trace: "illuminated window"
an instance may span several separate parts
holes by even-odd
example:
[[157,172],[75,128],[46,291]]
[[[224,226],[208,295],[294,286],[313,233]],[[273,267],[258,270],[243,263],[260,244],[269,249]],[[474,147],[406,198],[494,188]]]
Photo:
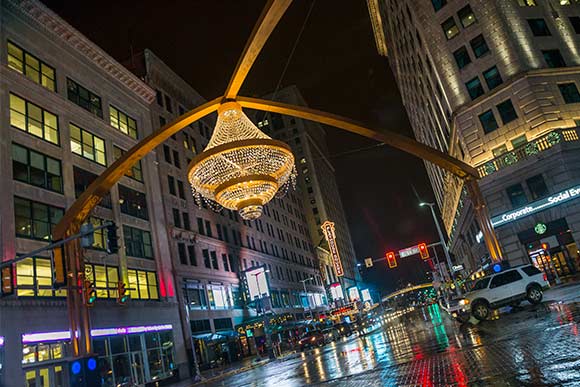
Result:
[[480,58],[481,57],[489,52],[489,49],[487,44],[482,34],[477,36],[469,42],[476,58]]
[[137,217],[143,219],[148,220],[148,215],[147,202],[145,193],[140,192],[119,184],[118,186],[119,198],[120,205],[122,213]]
[[67,96],[69,100],[79,106],[97,116],[102,118],[103,116],[101,98],[97,95],[79,84],[71,79],[67,78]]
[[66,296],[66,290],[62,290],[54,291],[52,285],[52,270],[50,258],[30,257],[16,263],[16,294],[20,297],[34,296],[41,297]]
[[7,46],[8,56],[8,67],[9,67],[24,75],[34,82],[52,91],[56,91],[55,69],[51,66],[40,60],[8,40]]
[[518,183],[508,187],[506,190],[509,199],[513,207],[516,208],[524,205],[528,203],[526,195],[521,184]]
[[456,62],[460,70],[466,66],[471,63],[471,59],[467,50],[465,46],[463,46],[456,50],[453,54]]
[[128,271],[130,294],[132,299],[153,299],[155,300],[159,299],[157,280],[155,272],[129,269]]
[[18,197],[14,197],[14,208],[16,236],[26,238],[44,240],[50,240],[54,226],[59,222],[63,215],[64,211],[60,208],[22,198]]
[[[98,230],[94,230],[93,237],[94,235],[94,241],[92,247],[94,249],[102,250],[106,250],[106,229],[100,229]],[[90,216],[89,222],[96,228],[104,225],[105,221],[104,219],[97,218]]]
[[61,162],[43,154],[14,143],[12,145],[12,155],[13,179],[53,191],[63,193],[63,184],[62,177]]
[[473,12],[470,6],[468,5],[458,11],[458,16],[460,20],[463,27],[466,28],[473,24],[477,21]]
[[190,309],[207,309],[207,300],[205,292],[203,285],[195,282],[186,281],[184,287],[184,295],[187,303]]
[[534,36],[550,36],[551,34],[550,30],[549,29],[545,20],[541,18],[536,18],[532,19],[527,19],[527,21]]
[[542,53],[545,61],[548,67],[553,68],[566,67],[566,64],[559,50],[555,49],[551,49],[553,50],[542,50]]
[[466,86],[469,94],[472,100],[484,94],[484,91],[480,81],[478,77],[475,77],[466,83]]
[[447,1],[445,0],[431,0],[432,2],[433,7],[435,11],[436,12],[440,10],[442,8],[447,4]]
[[575,83],[571,82],[573,83],[569,83],[559,84],[558,86],[565,103],[567,104],[580,102],[580,94],[577,87]]
[[127,255],[130,256],[149,259],[153,259],[153,252],[151,235],[149,231],[142,230],[125,225],[123,225],[123,230],[126,252]]
[[11,126],[31,134],[35,136],[57,145],[59,144],[59,132],[57,116],[32,103],[25,100],[13,94],[10,94],[10,122]]
[[[58,342],[54,343],[49,343],[45,344],[41,343],[36,344],[22,344],[22,364],[30,364],[40,362],[51,361],[60,359],[66,356],[65,347],[65,342]],[[55,377],[62,373],[62,366],[54,366]],[[35,379],[28,379],[28,381],[33,380]]]
[[459,34],[459,30],[452,16],[442,23],[442,27],[446,37],[448,41]]
[[70,132],[70,137],[71,151],[76,154],[102,165],[106,165],[106,156],[105,143],[103,139],[71,123],[69,124]]
[[503,81],[499,72],[496,66],[493,66],[493,67],[489,69],[484,72],[483,73],[484,78],[489,89],[491,90],[500,85]]
[[[138,181],[143,182],[143,176],[141,160],[140,160],[132,166],[124,175],[132,178]],[[126,153],[126,151],[116,146],[113,146],[113,156],[115,160],[119,159],[120,157]]]
[[136,121],[125,113],[118,109],[113,106],[110,106],[110,124],[115,128],[135,139],[138,139],[137,126]]
[[513,121],[518,118],[517,114],[512,103],[510,99],[507,100],[497,105],[496,106],[500,115],[501,120],[503,125],[508,124],[508,123]]
[[231,305],[231,298],[228,293],[227,289],[221,285],[213,285],[209,284],[207,289],[209,302],[211,309],[228,309]]
[[484,133],[487,134],[497,129],[498,125],[493,113],[492,110],[488,110],[480,115],[479,114],[479,119],[481,123]]

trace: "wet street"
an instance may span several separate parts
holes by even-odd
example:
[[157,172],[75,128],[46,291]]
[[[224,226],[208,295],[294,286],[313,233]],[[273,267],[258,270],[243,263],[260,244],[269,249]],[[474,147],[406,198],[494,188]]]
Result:
[[362,337],[353,336],[334,343],[227,378],[213,384],[221,386],[302,386],[310,384],[331,386],[580,386],[580,304],[577,299],[580,287],[576,286],[567,289],[556,289],[547,293],[543,304],[534,307],[525,302],[516,310],[509,311],[477,325],[461,325],[451,320],[447,313],[437,305],[388,314],[382,323],[376,325],[373,331]]

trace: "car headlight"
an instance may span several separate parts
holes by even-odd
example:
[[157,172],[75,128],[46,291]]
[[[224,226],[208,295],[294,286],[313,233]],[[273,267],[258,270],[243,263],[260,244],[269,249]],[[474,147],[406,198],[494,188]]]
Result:
[[462,299],[459,301],[459,305],[464,306],[469,304],[470,303],[469,299]]

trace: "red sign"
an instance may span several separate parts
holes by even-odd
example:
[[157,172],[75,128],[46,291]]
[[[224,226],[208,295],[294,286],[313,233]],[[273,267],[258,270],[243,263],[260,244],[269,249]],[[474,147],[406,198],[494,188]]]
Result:
[[330,252],[332,259],[334,269],[337,276],[344,276],[344,273],[336,242],[334,223],[329,221],[325,221],[321,226],[323,232],[328,243]]
[[354,303],[352,303],[342,307],[336,308],[330,311],[331,316],[338,316],[346,314],[350,314],[357,311],[356,307]]

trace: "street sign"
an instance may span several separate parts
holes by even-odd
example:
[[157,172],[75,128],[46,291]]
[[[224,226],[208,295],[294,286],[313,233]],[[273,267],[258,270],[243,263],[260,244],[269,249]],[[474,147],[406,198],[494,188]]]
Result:
[[410,256],[415,255],[420,253],[419,248],[418,246],[414,246],[407,248],[400,250],[399,249],[399,254],[400,258],[404,258]]
[[365,265],[368,269],[369,268],[373,266],[373,262],[372,258],[365,258]]

